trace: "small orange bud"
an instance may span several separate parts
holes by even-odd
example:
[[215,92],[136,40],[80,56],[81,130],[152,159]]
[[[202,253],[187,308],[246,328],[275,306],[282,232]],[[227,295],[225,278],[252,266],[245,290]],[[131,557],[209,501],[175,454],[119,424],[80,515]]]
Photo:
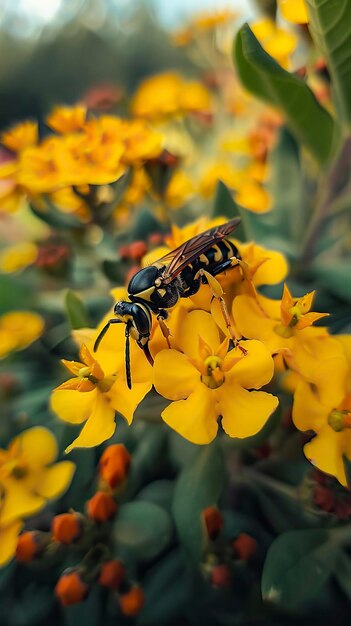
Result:
[[117,504],[112,496],[104,492],[98,491],[91,499],[87,501],[87,512],[90,518],[96,522],[104,522],[112,518],[116,514],[117,510]]
[[99,472],[100,476],[104,481],[107,484],[113,489],[122,483],[125,479],[130,465],[131,457],[124,445],[120,444],[115,444],[107,447],[101,457],[99,465]]
[[131,243],[129,247],[129,257],[134,260],[139,260],[145,255],[147,251],[147,247],[144,241],[136,241],[132,243]]
[[81,520],[79,515],[75,513],[67,513],[65,514],[58,515],[53,518],[51,526],[51,531],[53,539],[63,544],[68,545],[70,544],[80,537],[82,533],[82,527]]
[[61,576],[56,585],[55,590],[55,594],[60,601],[61,605],[66,606],[82,602],[88,594],[89,588],[87,584],[83,582],[80,575],[77,570],[71,569],[65,571]]
[[100,575],[98,580],[99,584],[112,590],[117,589],[121,583],[124,577],[125,573],[125,567],[120,561],[116,560],[111,560],[104,563],[101,568]]
[[144,596],[143,592],[140,587],[134,585],[129,591],[124,594],[119,596],[119,603],[121,611],[124,615],[129,616],[134,616],[138,615],[142,608],[144,603]]
[[127,245],[123,245],[125,246],[120,246],[119,250],[119,254],[121,258],[128,258],[129,256],[129,246]]
[[47,538],[45,534],[38,531],[23,532],[18,538],[16,550],[16,559],[21,562],[29,562],[40,555],[48,543]]
[[247,560],[255,554],[257,550],[257,542],[254,538],[249,535],[245,533],[240,533],[237,538],[233,541],[232,546],[235,556],[242,560]]
[[212,585],[216,587],[229,587],[231,580],[231,572],[229,566],[225,564],[219,564],[214,567],[212,571],[210,580]]
[[218,508],[214,506],[210,506],[202,511],[202,515],[206,528],[209,538],[213,540],[218,536],[223,526],[223,518]]

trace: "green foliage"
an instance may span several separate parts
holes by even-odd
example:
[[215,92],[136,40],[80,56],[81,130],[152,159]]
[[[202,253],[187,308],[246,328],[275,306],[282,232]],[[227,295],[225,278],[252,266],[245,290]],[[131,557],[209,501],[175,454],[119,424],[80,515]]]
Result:
[[[244,218],[247,212],[241,209],[236,203],[231,192],[222,181],[218,181],[215,197],[212,215],[213,217],[224,216],[228,218],[228,220],[238,217]],[[246,240],[245,235],[245,231],[242,222],[235,232],[234,237],[243,242]]]
[[222,491],[225,473],[222,453],[218,445],[214,443],[199,451],[195,458],[184,468],[179,477],[176,486],[173,503],[173,513],[179,539],[184,548],[194,562],[198,562],[201,558],[206,541],[205,529],[201,517],[202,511],[206,508],[217,503]]
[[91,326],[90,325],[86,308],[82,300],[77,294],[70,290],[67,290],[65,298],[65,304],[67,316],[71,329],[78,329]]
[[126,558],[138,561],[148,561],[159,555],[169,544],[172,537],[172,524],[169,516],[162,507],[150,502],[137,501],[123,504],[119,510],[117,519],[114,524],[113,534],[115,543],[116,555],[122,555]]
[[312,92],[302,79],[284,70],[262,47],[246,23],[240,30],[236,37],[234,45],[234,61],[240,78],[245,87],[256,96],[277,107],[282,111],[291,130],[296,137],[311,153],[318,162],[325,164],[330,158],[333,153],[337,132],[337,128],[330,114],[320,106]]
[[349,26],[351,22],[351,0],[306,0],[310,21],[309,27],[315,42],[317,46],[327,61],[328,68],[331,74],[334,97],[338,111],[343,121],[349,125],[351,121],[351,93],[350,89],[351,77],[351,30]]

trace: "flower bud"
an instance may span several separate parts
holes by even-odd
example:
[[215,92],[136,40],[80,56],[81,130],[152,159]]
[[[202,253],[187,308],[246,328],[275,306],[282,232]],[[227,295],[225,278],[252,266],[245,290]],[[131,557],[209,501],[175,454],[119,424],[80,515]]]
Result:
[[125,480],[130,464],[131,456],[123,444],[115,444],[107,447],[101,457],[99,465],[99,474],[103,481],[113,489],[120,485]]
[[125,594],[119,596],[119,605],[122,613],[126,616],[135,616],[139,614],[143,606],[144,602],[144,596],[143,592],[140,587],[135,585],[128,590]]
[[211,584],[216,587],[229,587],[231,580],[231,572],[229,566],[225,564],[219,564],[214,566],[211,573],[210,580]]
[[209,538],[213,540],[218,536],[223,526],[223,518],[218,508],[214,506],[210,506],[202,511],[202,517],[204,521]]
[[17,546],[15,555],[17,560],[21,562],[29,562],[40,555],[43,551],[48,543],[49,540],[46,534],[39,531],[29,531],[21,534],[18,538]]
[[98,580],[99,584],[112,590],[117,589],[121,583],[124,578],[125,572],[125,567],[120,561],[116,560],[105,561],[102,566],[100,571],[100,575]]
[[134,260],[139,260],[145,255],[147,251],[147,247],[144,241],[136,241],[132,243],[131,243],[129,247],[129,257]]
[[100,523],[107,521],[115,515],[117,511],[117,504],[112,496],[102,491],[98,491],[91,499],[87,501],[87,512],[89,517],[94,521]]
[[82,579],[78,571],[78,570],[72,568],[67,570],[62,574],[55,587],[55,594],[59,600],[62,606],[66,606],[79,603],[83,601],[89,592],[89,587]]
[[67,513],[58,515],[53,518],[51,526],[51,531],[53,539],[63,544],[68,545],[75,541],[81,536],[82,532],[82,527],[81,516],[75,513]]
[[241,560],[247,560],[251,558],[255,554],[257,550],[257,542],[254,538],[249,535],[245,533],[240,533],[237,538],[233,541],[232,546],[235,557]]

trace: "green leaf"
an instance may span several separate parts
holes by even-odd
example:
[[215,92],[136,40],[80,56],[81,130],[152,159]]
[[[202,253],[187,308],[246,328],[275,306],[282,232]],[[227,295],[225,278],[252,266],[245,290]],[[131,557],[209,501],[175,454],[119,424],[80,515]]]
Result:
[[258,97],[279,108],[285,115],[288,126],[295,136],[321,164],[326,163],[334,151],[334,142],[336,138],[336,125],[333,119],[326,110],[319,105],[313,93],[302,79],[284,70],[262,47],[246,23],[239,31],[234,43],[234,59],[240,79],[245,87]]
[[185,468],[181,473],[176,484],[173,503],[173,513],[180,541],[193,560],[198,562],[201,558],[207,539],[201,516],[203,510],[212,505],[216,505],[222,491],[225,474],[224,463],[222,453],[217,444],[214,443],[200,450],[196,456]]
[[335,566],[338,548],[330,539],[329,531],[317,529],[311,530],[300,530],[288,532],[278,537],[269,549],[264,566],[262,578],[262,591],[263,599],[279,604],[287,608],[292,608],[317,595],[330,577]]
[[67,290],[65,298],[65,304],[67,316],[71,329],[77,329],[90,326],[86,309],[84,304],[80,297],[76,295],[72,290]]
[[163,508],[168,512],[171,513],[174,488],[174,483],[170,480],[164,479],[160,479],[162,480],[157,480],[150,483],[141,490],[138,494],[136,499],[143,501],[151,502]]
[[[223,182],[219,180],[217,185],[212,216],[213,218],[223,216],[232,219],[236,217],[241,217],[243,210],[236,203],[229,189]],[[234,237],[243,242],[247,239],[242,222],[235,231]]]
[[350,278],[351,274],[351,265],[350,261],[345,259],[346,260],[339,260],[332,263],[315,263],[313,267],[313,272],[316,279],[326,290],[344,300],[351,302],[351,282]]
[[114,524],[113,533],[115,548],[115,554],[138,561],[146,561],[154,558],[166,548],[171,540],[173,531],[170,517],[163,508],[153,503],[149,502],[136,501],[122,505],[119,510],[117,518]]
[[351,123],[351,92],[350,88],[351,80],[351,0],[307,0],[307,4],[309,16],[309,28],[315,42],[325,58],[332,78],[332,86],[338,111],[345,122]]
[[141,614],[137,622],[138,626],[154,626],[157,624],[168,624],[181,614],[188,602],[192,592],[192,576],[191,571],[181,550],[177,549],[168,555],[148,572],[143,583],[143,590],[145,594],[145,605]]

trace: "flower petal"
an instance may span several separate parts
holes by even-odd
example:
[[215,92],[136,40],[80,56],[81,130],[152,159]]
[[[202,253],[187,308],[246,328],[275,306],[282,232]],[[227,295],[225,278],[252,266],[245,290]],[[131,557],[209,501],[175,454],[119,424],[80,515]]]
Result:
[[306,431],[311,429],[316,432],[319,432],[327,422],[329,412],[334,408],[332,404],[327,405],[322,404],[316,394],[312,390],[311,386],[304,381],[300,380],[297,385],[294,396],[292,415],[295,426],[302,431]]
[[80,447],[93,447],[99,445],[108,439],[113,435],[116,426],[115,421],[115,411],[108,403],[104,394],[96,393],[96,400],[91,413],[87,421],[79,435],[66,449],[66,453],[70,452],[73,448]]
[[248,351],[244,356],[238,348],[230,352],[226,358],[230,358],[235,352],[238,356],[242,355],[241,359],[234,366],[227,375],[228,382],[232,380],[242,387],[249,389],[259,389],[270,381],[273,375],[274,369],[274,362],[270,353],[262,342],[254,340],[243,341],[241,345]]
[[200,374],[195,367],[189,361],[186,355],[175,350],[164,350],[157,354],[155,359],[153,371],[154,375],[154,384],[157,391],[166,398],[172,400],[177,400],[187,398],[192,392],[200,379]]
[[210,313],[200,310],[193,310],[184,319],[179,329],[179,337],[178,342],[181,350],[191,357],[195,358],[198,356],[199,338],[201,336],[215,353],[220,343],[219,330]]
[[180,400],[171,404],[162,412],[161,416],[166,423],[177,432],[186,439],[195,444],[205,444],[209,443],[215,438],[218,428],[217,419],[218,415],[215,405],[215,397],[212,391],[200,382],[186,400]]
[[135,382],[133,379],[132,389],[129,389],[125,381],[125,380],[119,378],[115,384],[112,387],[108,393],[108,398],[111,405],[114,409],[123,415],[129,424],[131,424],[136,409],[145,396],[150,390],[152,386],[151,382]]
[[23,526],[22,520],[18,520],[6,526],[1,526],[0,531],[0,567],[5,566],[13,557],[15,553],[17,545],[18,536]]
[[79,424],[85,421],[89,416],[93,409],[96,400],[97,390],[95,389],[89,392],[81,393],[79,391],[60,389],[52,392],[50,403],[52,411],[58,415],[58,417],[64,421],[74,424]]
[[9,477],[2,481],[5,492],[1,509],[1,524],[5,525],[14,521],[20,518],[27,517],[36,513],[45,506],[45,499],[41,496],[30,491],[26,482],[27,481],[19,480]]
[[24,431],[12,441],[11,446],[18,446],[20,451],[23,453],[27,463],[31,466],[44,466],[54,461],[57,456],[57,443],[55,438],[51,431],[43,427],[37,426]]
[[268,393],[259,391],[254,391],[250,392],[236,385],[235,386],[224,383],[217,391],[220,410],[222,417],[222,426],[226,433],[231,437],[244,438],[252,436],[259,432],[263,427],[270,416],[278,406],[278,398]]
[[57,498],[63,494],[69,486],[72,480],[75,469],[75,464],[69,461],[64,461],[47,468],[41,473],[39,483],[36,488],[37,492],[45,499]]
[[344,467],[343,458],[343,454],[345,450],[344,432],[335,432],[329,425],[325,425],[311,441],[304,446],[304,452],[309,461],[320,470],[336,477],[342,485],[347,486],[347,480]]

